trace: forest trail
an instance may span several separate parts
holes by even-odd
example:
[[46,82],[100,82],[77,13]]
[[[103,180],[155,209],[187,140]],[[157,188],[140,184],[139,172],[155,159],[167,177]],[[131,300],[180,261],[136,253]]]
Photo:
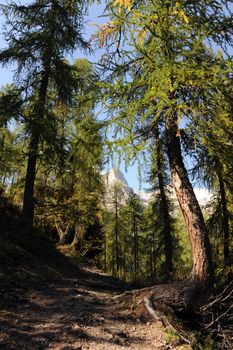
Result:
[[0,311],[0,350],[20,349],[35,350],[40,349],[67,350],[71,349],[82,350],[92,349],[97,350],[117,350],[121,349],[136,350],[147,350],[184,349],[184,347],[179,347],[171,344],[162,325],[153,321],[145,315],[137,316],[133,309],[113,300],[113,296],[123,291],[123,283],[109,276],[86,269],[82,276],[77,279],[65,279],[55,280],[46,287],[35,287],[28,290],[17,302],[13,303],[7,312]]

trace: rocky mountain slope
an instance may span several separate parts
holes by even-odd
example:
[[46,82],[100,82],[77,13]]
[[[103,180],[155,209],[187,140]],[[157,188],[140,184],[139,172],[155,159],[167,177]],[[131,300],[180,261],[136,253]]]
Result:
[[[121,200],[124,202],[126,201],[130,194],[136,194],[144,206],[148,205],[148,203],[152,200],[155,193],[151,192],[141,191],[136,191],[131,187],[129,185],[124,175],[120,170],[115,168],[104,174],[103,177],[106,188],[106,192],[105,203],[107,207],[111,207],[112,196],[113,192],[114,185],[118,184],[118,186],[121,190],[123,199]],[[212,196],[211,192],[204,188],[194,188],[195,193],[197,197],[198,202],[202,208],[206,207],[207,203],[211,200]],[[176,201],[176,197],[173,189],[171,188],[169,192],[172,200],[176,204],[178,205]]]

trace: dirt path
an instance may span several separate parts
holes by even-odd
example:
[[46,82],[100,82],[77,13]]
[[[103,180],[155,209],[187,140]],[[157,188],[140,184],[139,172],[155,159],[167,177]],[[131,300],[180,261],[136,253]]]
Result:
[[70,349],[83,350],[91,349],[96,350],[111,350],[126,349],[143,350],[182,349],[171,345],[161,324],[153,322],[149,317],[135,315],[134,310],[114,301],[113,295],[121,292],[122,286],[109,276],[88,272],[78,280],[70,279],[63,279],[50,284],[47,288],[35,288],[29,291],[16,303],[7,312],[1,311],[0,316],[0,349],[34,350],[41,349],[66,350]]

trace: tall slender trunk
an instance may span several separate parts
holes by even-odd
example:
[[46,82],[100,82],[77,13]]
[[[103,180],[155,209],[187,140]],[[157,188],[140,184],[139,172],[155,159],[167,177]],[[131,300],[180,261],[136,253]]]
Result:
[[36,174],[36,167],[37,155],[38,147],[40,136],[39,129],[38,131],[35,127],[32,131],[31,138],[29,146],[29,150],[27,168],[25,185],[24,189],[23,208],[23,213],[25,218],[29,221],[31,226],[33,224],[34,212],[34,186]]
[[138,246],[137,239],[137,227],[135,215],[133,213],[133,247],[134,263],[134,278],[136,281],[138,272],[137,270],[138,262],[138,253],[137,244]]
[[74,236],[71,245],[71,247],[75,249],[76,250],[81,249],[82,241],[84,237],[84,234],[85,230],[83,226],[80,222],[77,221],[75,224],[74,232]]
[[213,274],[210,246],[206,227],[202,213],[194,192],[191,184],[189,180],[187,171],[184,165],[182,156],[181,147],[178,129],[178,118],[176,113],[167,116],[166,123],[166,133],[167,147],[171,173],[173,184],[180,207],[183,214],[190,238],[192,248],[193,268],[191,276],[191,280],[194,288],[200,298],[204,297],[201,292],[205,289],[208,294],[210,288],[212,288]]
[[6,181],[6,175],[4,175],[2,180],[2,184],[5,185]]
[[126,273],[126,245],[124,241],[123,252],[123,257],[122,261],[123,269],[123,279],[125,279]]
[[[23,212],[24,216],[28,221],[31,226],[33,225],[34,213],[34,187],[36,175],[36,167],[38,152],[39,143],[41,134],[41,125],[43,122],[48,86],[50,76],[52,55],[52,47],[49,47],[49,41],[47,46],[46,44],[42,53],[41,51],[42,69],[41,79],[38,96],[38,101],[34,109],[33,114],[33,120],[31,133],[31,137],[29,147],[28,160],[25,185],[24,189],[23,208]],[[52,1],[51,12],[51,21],[56,16],[57,6],[56,1]],[[53,38],[56,30],[54,23],[50,29],[50,37]]]
[[115,247],[116,246],[112,245],[112,275],[115,276]]
[[34,109],[33,116],[34,120],[32,124],[31,137],[29,145],[28,161],[27,166],[26,178],[25,182],[23,204],[23,215],[28,221],[31,226],[33,225],[34,213],[34,188],[36,173],[36,167],[38,152],[39,142],[41,134],[41,126],[44,115],[44,111],[49,79],[50,63],[50,59],[48,59],[43,72],[39,91],[38,102]]
[[104,272],[107,272],[107,241],[106,232],[104,232]]
[[173,271],[172,252],[172,237],[170,219],[169,211],[169,207],[167,197],[165,191],[164,177],[162,171],[162,159],[161,141],[159,137],[159,132],[158,127],[155,130],[155,138],[156,158],[156,162],[158,181],[159,185],[160,199],[160,211],[163,224],[164,244],[165,258],[166,270],[170,275]]
[[227,206],[226,192],[225,190],[224,181],[223,181],[221,169],[219,169],[217,176],[218,176],[219,186],[221,200],[222,216],[222,224],[224,238],[223,236],[224,259],[224,262],[226,266],[229,265],[229,220]]
[[119,236],[118,229],[118,219],[119,221],[118,214],[118,198],[116,195],[115,206],[115,247],[116,263],[116,268],[117,274],[119,271],[119,255],[118,238],[118,234]]

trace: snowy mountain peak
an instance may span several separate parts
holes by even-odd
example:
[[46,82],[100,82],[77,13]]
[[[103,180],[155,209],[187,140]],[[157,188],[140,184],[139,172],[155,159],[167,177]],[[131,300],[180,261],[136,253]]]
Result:
[[[138,191],[134,191],[129,185],[122,172],[117,168],[115,168],[110,171],[104,174],[103,175],[104,180],[106,188],[106,200],[107,206],[111,202],[112,194],[112,190],[115,183],[119,183],[121,184],[124,200],[125,202],[131,193],[135,193],[141,201],[144,206],[147,206],[151,200],[153,200],[155,193],[149,192]],[[198,201],[201,207],[204,208],[211,199],[213,194],[207,189],[203,188],[194,188],[195,193]],[[176,207],[178,207],[178,203],[176,198],[174,189],[170,188],[170,198],[174,203]]]
[[105,175],[107,182],[111,184],[118,181],[119,182],[120,182],[124,185],[128,187],[129,187],[128,183],[123,174],[118,168],[115,168],[113,169],[107,173]]
[[129,185],[122,172],[117,168],[115,168],[110,171],[104,174],[103,173],[103,177],[106,189],[106,193],[105,198],[107,207],[111,207],[111,202],[114,185],[114,184],[119,183],[121,187],[121,191],[123,195],[123,199],[122,197],[123,202],[126,202],[130,195],[132,195],[134,192],[140,200],[141,200],[142,204],[147,205],[152,194],[148,194],[143,192],[135,192]]
[[206,206],[208,202],[210,202],[213,196],[213,195],[208,189],[202,188],[194,188],[194,190],[195,194],[200,206],[203,207],[205,207]]

